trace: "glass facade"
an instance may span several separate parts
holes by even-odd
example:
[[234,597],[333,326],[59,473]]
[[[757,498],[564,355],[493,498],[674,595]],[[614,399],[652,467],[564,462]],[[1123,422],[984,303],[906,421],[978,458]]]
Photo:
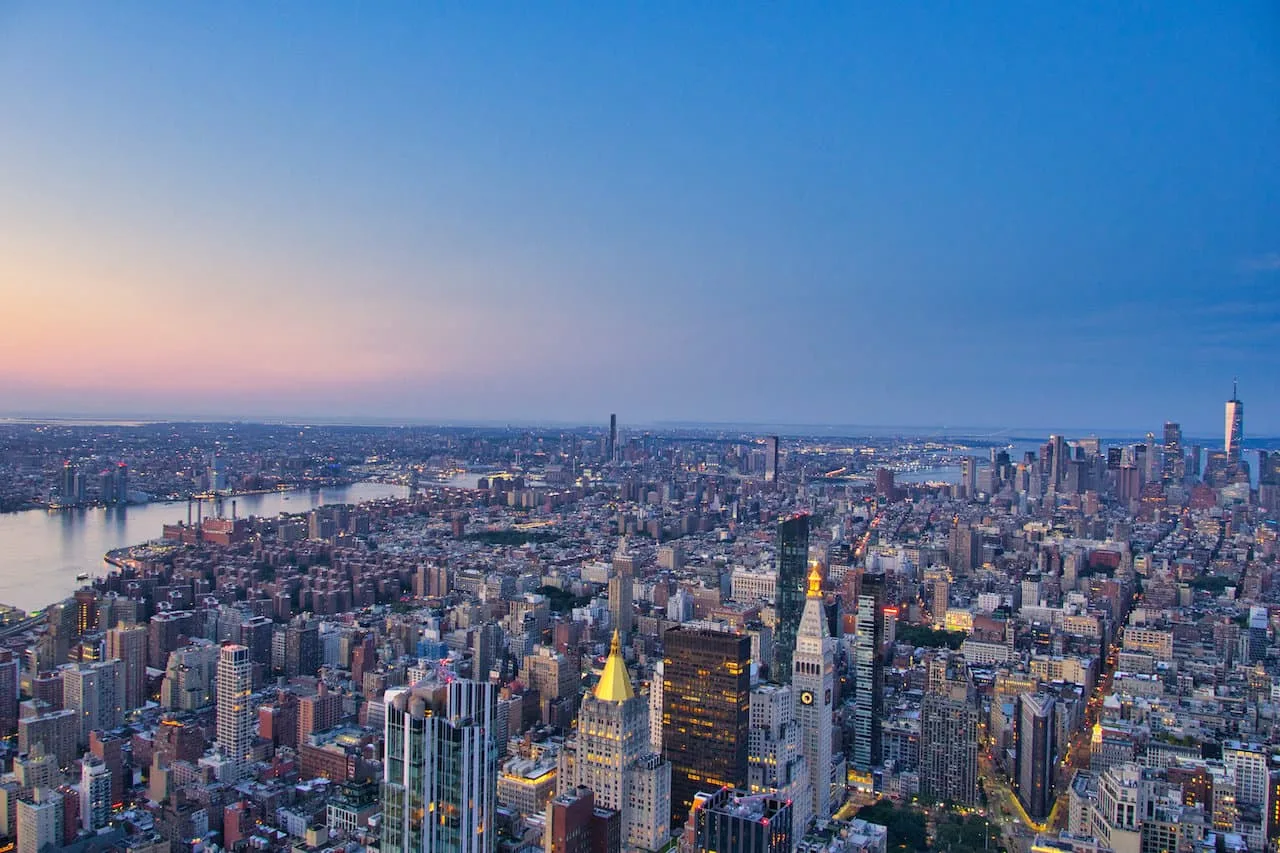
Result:
[[776,540],[777,560],[777,580],[775,592],[775,603],[778,621],[774,638],[774,657],[769,673],[772,680],[782,683],[790,683],[792,675],[792,663],[798,629],[806,598],[808,569],[809,515],[801,514],[784,519],[778,523]]
[[750,698],[750,638],[744,635],[707,629],[674,628],[664,633],[663,753],[672,766],[671,795],[673,823],[684,824],[696,793],[712,793],[723,787],[745,787],[747,781]]

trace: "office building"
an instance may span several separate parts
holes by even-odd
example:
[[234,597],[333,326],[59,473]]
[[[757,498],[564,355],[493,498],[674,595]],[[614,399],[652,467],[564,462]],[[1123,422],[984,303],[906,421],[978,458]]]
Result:
[[882,650],[884,642],[884,611],[885,581],[883,573],[867,573],[862,576],[857,601],[853,655],[854,677],[854,732],[851,762],[854,769],[865,774],[871,773],[881,762],[880,722],[883,716],[884,683]]
[[1148,483],[1158,482],[1163,477],[1163,446],[1157,443],[1154,433],[1148,432],[1145,438],[1145,445],[1147,449],[1145,458],[1144,481]]
[[395,688],[385,693],[384,757],[382,797],[383,815],[381,850],[385,853],[492,853],[496,843],[495,815],[498,759],[494,736],[495,692],[489,683],[458,679],[449,681],[430,679],[411,687]]
[[1182,436],[1180,424],[1173,422],[1165,422],[1163,430],[1163,442],[1164,472],[1167,477],[1179,482],[1186,474],[1185,460],[1182,445]]
[[1049,485],[1049,490],[1058,491],[1062,485],[1065,477],[1068,458],[1067,444],[1065,438],[1060,435],[1051,435],[1049,439],[1050,452]]
[[1027,813],[1034,819],[1041,820],[1047,816],[1053,802],[1053,779],[1055,748],[1055,699],[1047,694],[1026,693],[1019,696],[1017,708],[1015,792]]
[[561,789],[585,787],[593,792],[596,806],[620,812],[623,837],[628,850],[657,850],[668,842],[671,807],[671,764],[650,752],[647,699],[634,691],[621,653],[619,635],[615,632],[603,673],[596,687],[582,700],[571,767],[562,767]]
[[137,625],[127,627],[122,625],[106,631],[106,658],[121,661],[124,686],[123,705],[125,711],[129,711],[142,707],[146,701],[146,652],[147,630],[145,626]]
[[218,748],[227,763],[231,779],[238,780],[247,775],[255,736],[253,724],[253,710],[250,703],[252,688],[252,665],[247,647],[228,643],[220,647],[217,669],[216,720],[216,739]]
[[770,795],[750,795],[725,788],[717,791],[698,795],[691,820],[693,824],[693,850],[697,853],[790,853],[793,845],[792,803]]
[[798,703],[796,711],[802,734],[803,752],[807,766],[812,807],[811,814],[820,821],[831,814],[832,797],[831,782],[834,671],[834,645],[829,633],[825,616],[821,574],[816,562],[809,572],[807,595],[793,660],[793,685]]
[[610,616],[614,627],[626,640],[630,637],[633,620],[633,603],[634,559],[628,547],[626,538],[622,537],[613,558],[613,572],[608,585],[608,597]]
[[1225,437],[1224,448],[1227,458],[1228,465],[1234,466],[1240,463],[1243,435],[1244,403],[1238,399],[1237,384],[1233,382],[1233,396],[1225,405]]
[[610,413],[609,430],[606,440],[604,457],[607,462],[612,462],[616,461],[617,453],[617,417],[616,413]]
[[766,483],[776,483],[777,479],[779,456],[779,436],[769,436],[764,439],[765,451],[765,479]]
[[734,632],[682,626],[668,630],[663,636],[663,755],[672,765],[672,816],[675,823],[683,825],[696,794],[727,787],[740,788],[746,784],[749,730],[751,637]]
[[796,636],[805,602],[808,571],[809,515],[801,513],[783,519],[777,524],[776,545],[777,577],[775,589],[775,605],[777,616],[777,625],[775,630],[773,663],[770,669],[771,680],[788,683],[792,674],[792,658],[796,643]]

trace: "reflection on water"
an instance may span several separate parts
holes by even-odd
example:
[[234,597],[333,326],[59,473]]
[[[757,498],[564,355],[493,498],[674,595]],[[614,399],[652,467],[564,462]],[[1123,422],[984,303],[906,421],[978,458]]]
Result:
[[[74,576],[84,571],[99,577],[110,568],[101,560],[106,551],[158,538],[164,524],[187,519],[187,502],[176,502],[105,508],[78,508],[54,511],[34,510],[0,515],[0,601],[28,610],[41,608],[70,594],[79,585]],[[407,496],[407,487],[375,483],[360,483],[347,487],[314,491],[304,490],[239,496],[223,500],[224,515],[231,515],[233,499],[237,516],[274,516],[280,513],[301,513],[323,504],[355,503],[382,498]],[[203,506],[206,517],[214,511],[207,500]]]

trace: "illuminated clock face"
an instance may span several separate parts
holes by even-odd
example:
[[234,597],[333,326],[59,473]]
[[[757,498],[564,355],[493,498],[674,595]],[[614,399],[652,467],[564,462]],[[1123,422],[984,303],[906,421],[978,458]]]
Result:
[[800,695],[800,699],[803,705],[812,705],[814,701],[814,696],[812,692],[805,690]]

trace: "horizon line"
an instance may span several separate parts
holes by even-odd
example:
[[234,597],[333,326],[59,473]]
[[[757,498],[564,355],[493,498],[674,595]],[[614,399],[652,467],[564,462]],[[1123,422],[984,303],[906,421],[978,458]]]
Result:
[[[150,413],[124,414],[99,414],[11,413],[0,415],[0,425],[139,426],[166,424],[210,425],[309,426],[359,426],[385,428],[427,427],[505,429],[535,427],[569,429],[608,429],[607,417],[599,421],[526,418],[496,419],[471,418],[439,419],[394,417],[326,416],[275,416],[208,414],[181,415]],[[1059,427],[986,425],[826,423],[668,419],[619,423],[622,429],[724,431],[804,437],[824,433],[832,437],[859,437],[870,433],[832,432],[848,430],[871,430],[883,436],[967,438],[989,440],[1037,440],[1040,435],[1070,434],[1082,438],[1141,438],[1153,430],[1136,427]],[[1280,439],[1280,435],[1261,434],[1244,438],[1245,442]],[[1183,440],[1206,437],[1184,434]]]

